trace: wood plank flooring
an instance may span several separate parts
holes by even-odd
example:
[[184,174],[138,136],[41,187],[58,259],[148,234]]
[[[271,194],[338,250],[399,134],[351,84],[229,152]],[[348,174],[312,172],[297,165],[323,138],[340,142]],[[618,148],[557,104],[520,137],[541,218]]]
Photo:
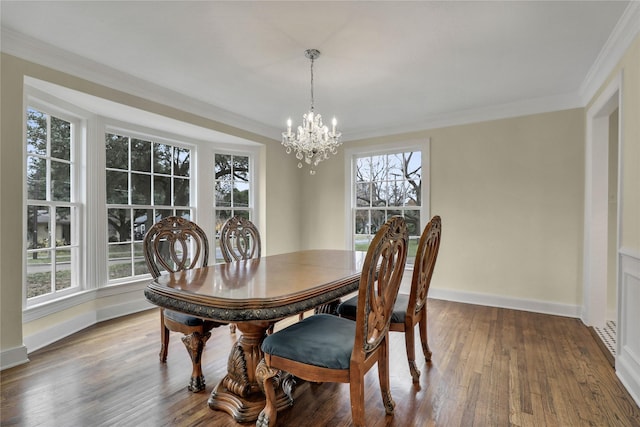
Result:
[[[640,426],[640,410],[621,384],[588,329],[577,319],[435,300],[429,300],[430,347],[433,352],[433,365],[425,366],[423,357],[417,358],[422,372],[419,385],[412,384],[405,356],[403,334],[392,333],[391,370],[392,395],[397,405],[394,417],[385,416],[375,368],[367,375],[365,393],[367,426]],[[206,403],[210,392],[226,370],[228,351],[235,337],[226,326],[215,329],[202,358],[208,388],[203,393],[193,394],[185,389],[191,369],[189,359],[178,334],[172,334],[167,365],[159,363],[159,317],[156,309],[95,325],[30,355],[30,363],[1,372],[1,426],[239,426],[227,414],[209,409]],[[348,384],[312,384],[296,401],[293,407],[279,414],[278,423],[282,426],[350,426],[351,422]]]

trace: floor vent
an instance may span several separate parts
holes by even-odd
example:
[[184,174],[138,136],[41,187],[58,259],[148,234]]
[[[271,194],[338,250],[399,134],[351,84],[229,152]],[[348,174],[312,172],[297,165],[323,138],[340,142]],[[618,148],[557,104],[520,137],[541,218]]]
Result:
[[605,328],[594,327],[595,332],[611,355],[615,358],[616,352],[616,325],[615,321],[607,321]]

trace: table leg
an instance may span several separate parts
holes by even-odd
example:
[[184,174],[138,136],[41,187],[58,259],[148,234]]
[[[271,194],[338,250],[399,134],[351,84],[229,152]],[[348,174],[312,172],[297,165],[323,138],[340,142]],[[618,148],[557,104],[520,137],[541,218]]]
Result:
[[[228,361],[227,374],[216,386],[212,392],[208,402],[210,408],[224,411],[231,415],[236,421],[242,423],[255,421],[265,405],[265,397],[256,379],[256,369],[263,356],[261,345],[271,322],[238,322],[237,327],[241,334],[232,348]],[[276,398],[278,410],[293,405],[293,400],[280,389]]]

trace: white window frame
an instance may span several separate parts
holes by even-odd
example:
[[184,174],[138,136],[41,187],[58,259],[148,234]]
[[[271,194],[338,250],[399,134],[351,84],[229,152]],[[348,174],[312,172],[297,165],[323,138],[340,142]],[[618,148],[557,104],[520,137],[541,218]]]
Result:
[[382,155],[421,151],[422,178],[421,194],[422,205],[419,210],[423,229],[430,218],[430,138],[422,140],[409,140],[402,142],[391,144],[385,144],[357,147],[350,147],[345,149],[345,176],[349,178],[345,180],[345,216],[348,220],[345,229],[345,247],[353,249],[355,244],[354,237],[355,233],[354,228],[356,205],[355,182],[356,177],[355,160],[358,157],[377,155]]
[[[85,150],[87,135],[87,121],[90,114],[83,110],[53,97],[36,89],[27,86],[25,89],[23,115],[23,148],[22,152],[23,178],[23,218],[27,217],[27,208],[29,204],[37,204],[44,206],[55,207],[62,205],[69,206],[75,209],[75,219],[71,227],[71,233],[72,239],[71,246],[75,248],[72,253],[71,287],[28,299],[26,290],[28,241],[27,236],[27,222],[23,223],[22,265],[24,282],[22,284],[22,305],[23,309],[34,307],[67,297],[85,291],[85,254],[86,242],[83,231],[86,212],[84,188],[82,184],[85,168]],[[71,198],[71,202],[63,202],[34,200],[30,203],[28,197],[28,187],[26,178],[27,170],[27,111],[29,107],[71,123]],[[50,233],[55,233],[55,229],[52,230],[50,225]]]

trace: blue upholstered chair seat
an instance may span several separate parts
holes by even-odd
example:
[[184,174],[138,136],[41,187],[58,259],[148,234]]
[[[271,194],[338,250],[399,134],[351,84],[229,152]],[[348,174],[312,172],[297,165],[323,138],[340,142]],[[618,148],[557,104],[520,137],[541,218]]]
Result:
[[183,313],[166,309],[165,309],[164,313],[165,317],[173,321],[190,326],[198,326],[203,324],[204,320],[200,318],[196,317]]
[[351,354],[354,346],[355,334],[355,322],[350,320],[327,314],[317,314],[309,317],[265,338],[262,344],[262,349],[264,353],[273,355],[315,366],[333,369],[349,369]]
[[[391,318],[391,323],[404,323],[405,321],[406,309],[408,305],[409,295],[407,294],[398,294],[393,310]],[[337,309],[337,313],[342,316],[355,319],[358,299],[357,295],[340,304]]]

